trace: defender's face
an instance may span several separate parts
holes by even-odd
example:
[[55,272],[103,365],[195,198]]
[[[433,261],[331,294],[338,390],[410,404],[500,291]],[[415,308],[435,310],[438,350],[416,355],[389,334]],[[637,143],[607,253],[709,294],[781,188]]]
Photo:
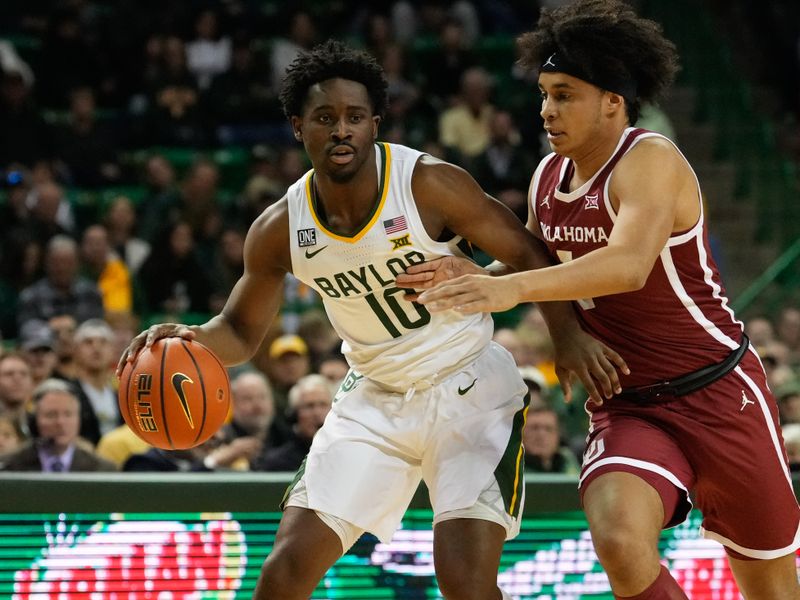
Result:
[[571,157],[594,138],[601,130],[601,103],[604,92],[595,86],[575,77],[561,73],[540,73],[539,84],[542,100],[541,115],[543,119],[548,141],[552,150],[561,155]]
[[347,182],[362,169],[372,150],[372,146],[376,138],[380,117],[374,115],[366,87],[358,82],[338,78],[324,81],[309,88],[302,116],[290,118],[296,139],[302,141],[315,170],[328,176],[336,182]]

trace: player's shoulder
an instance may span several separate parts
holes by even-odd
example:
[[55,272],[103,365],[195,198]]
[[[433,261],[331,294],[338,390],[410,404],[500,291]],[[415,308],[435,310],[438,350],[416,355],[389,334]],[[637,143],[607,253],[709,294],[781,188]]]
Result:
[[412,177],[412,185],[416,195],[423,191],[440,192],[451,190],[464,183],[465,179],[469,177],[468,173],[461,167],[428,154],[423,154],[417,159]]
[[687,162],[674,143],[667,138],[659,134],[642,136],[620,159],[614,170],[616,177],[629,173],[633,174],[640,173],[655,169],[664,172],[671,170],[682,170],[687,166]]
[[272,244],[277,241],[288,240],[289,218],[289,208],[287,196],[285,196],[268,207],[254,220],[247,235],[248,243],[259,242]]

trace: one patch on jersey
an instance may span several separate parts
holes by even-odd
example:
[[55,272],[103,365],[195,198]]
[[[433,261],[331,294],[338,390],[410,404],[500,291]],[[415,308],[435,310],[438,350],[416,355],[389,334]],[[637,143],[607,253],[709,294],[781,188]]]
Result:
[[410,246],[412,243],[410,239],[410,233],[403,236],[396,238],[390,238],[390,240],[393,244],[392,251],[402,248],[406,246]]
[[387,235],[399,232],[408,229],[407,223],[405,215],[401,215],[391,219],[382,221],[384,228]]
[[584,210],[593,209],[599,210],[599,194],[591,195],[586,194],[585,197],[585,202]]
[[313,246],[317,244],[316,233],[316,228],[311,228],[309,229],[302,229],[297,231],[298,241],[299,247],[304,247]]

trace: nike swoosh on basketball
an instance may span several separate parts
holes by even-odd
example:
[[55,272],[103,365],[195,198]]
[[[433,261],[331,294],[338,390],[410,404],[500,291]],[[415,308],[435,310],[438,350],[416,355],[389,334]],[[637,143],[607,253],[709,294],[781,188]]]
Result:
[[305,249],[305,256],[307,259],[311,259],[329,246],[326,245],[314,251],[309,251],[309,249]]
[[470,385],[465,388],[458,387],[458,393],[459,395],[463,395],[470,391],[474,386],[476,384],[477,378],[473,380],[473,381]]
[[192,429],[194,429],[193,419],[188,404],[183,387],[184,382],[194,383],[189,377],[182,373],[173,373],[171,380],[172,384],[177,394],[183,410],[188,421]]

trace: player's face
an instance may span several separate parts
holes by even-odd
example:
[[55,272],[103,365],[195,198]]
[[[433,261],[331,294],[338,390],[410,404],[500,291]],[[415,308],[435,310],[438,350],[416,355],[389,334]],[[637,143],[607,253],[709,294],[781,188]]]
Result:
[[564,156],[573,157],[588,145],[591,145],[602,132],[602,105],[603,91],[595,86],[577,78],[561,73],[541,73],[539,79],[539,84],[542,100],[541,114],[549,143],[553,151]]
[[373,114],[370,100],[365,86],[357,82],[338,78],[324,81],[309,88],[303,115],[291,119],[296,138],[302,141],[315,170],[340,183],[348,182],[364,165],[372,150],[372,145],[377,136],[379,117]]

